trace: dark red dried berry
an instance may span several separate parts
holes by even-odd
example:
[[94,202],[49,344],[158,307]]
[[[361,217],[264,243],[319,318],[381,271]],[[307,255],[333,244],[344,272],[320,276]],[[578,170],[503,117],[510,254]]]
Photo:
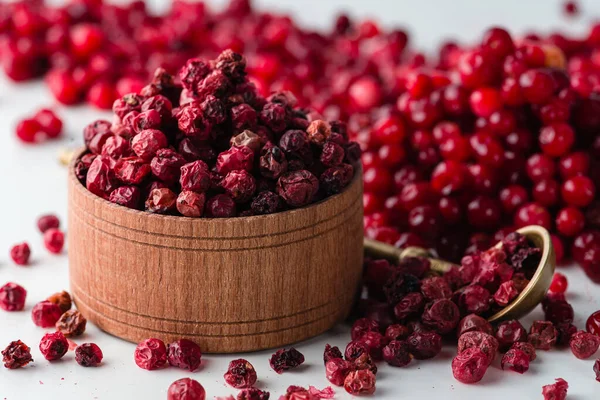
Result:
[[412,358],[409,351],[409,345],[404,341],[393,340],[384,347],[382,352],[383,356],[383,360],[387,362],[390,365],[397,367],[402,367],[407,365],[411,362]]
[[547,321],[534,321],[530,329],[528,337],[528,342],[532,344],[536,349],[549,350],[556,344],[557,340],[558,333],[556,329],[551,322]]
[[421,314],[425,306],[425,300],[423,296],[420,292],[413,292],[405,295],[401,299],[394,307],[394,314],[398,320],[402,321]]
[[349,394],[354,395],[365,395],[374,394],[376,387],[375,389],[376,378],[374,373],[367,369],[363,369],[361,370],[353,371],[348,374],[344,382],[344,388]]
[[280,374],[288,370],[295,368],[304,363],[305,359],[303,355],[293,347],[288,349],[281,349],[274,353],[271,358],[269,362],[271,367],[276,373]]
[[201,384],[195,380],[190,378],[183,378],[174,382],[169,386],[167,394],[167,400],[206,400],[206,394],[205,390]]
[[229,195],[223,194],[218,194],[213,197],[209,199],[206,203],[205,209],[207,217],[216,218],[228,218],[236,216],[236,206],[234,201]]
[[367,344],[360,340],[354,340],[347,344],[344,354],[345,359],[349,361],[355,361],[359,357],[364,354],[369,354],[370,347]]
[[167,350],[167,357],[169,365],[183,369],[186,369],[192,372],[196,370],[200,367],[202,354],[200,346],[191,340],[181,339],[168,345]]
[[69,310],[64,312],[56,323],[56,329],[62,333],[68,338],[82,335],[85,331],[87,322],[86,318],[77,310]]
[[501,323],[497,326],[495,336],[499,343],[501,351],[505,351],[509,348],[515,343],[520,342],[527,342],[527,332],[520,322],[516,320],[509,320]]
[[85,343],[81,345],[76,347],[75,352],[75,356],[76,362],[80,365],[84,367],[94,367],[98,366],[101,362],[103,358],[103,354],[100,348],[96,344],[92,343]]
[[423,360],[433,358],[441,352],[442,348],[441,336],[434,332],[415,331],[407,340],[407,343],[409,347],[410,355],[411,353],[416,360]]
[[349,373],[355,369],[353,363],[342,359],[343,358],[332,358],[325,363],[325,370],[326,378],[333,384],[337,386],[343,386],[346,377]]
[[143,341],[137,345],[134,354],[134,361],[140,368],[148,370],[154,370],[162,368],[167,364],[167,350],[164,342],[159,339],[151,338]]
[[248,172],[244,170],[230,171],[221,182],[221,186],[231,197],[236,203],[245,203],[252,199],[253,196],[256,189],[256,182],[253,176]]
[[53,228],[58,229],[60,225],[60,221],[59,221],[58,217],[52,214],[47,214],[49,215],[44,215],[39,217],[37,221],[37,226],[40,232],[43,233],[49,229]]
[[322,173],[319,179],[319,184],[322,191],[328,196],[330,196],[342,192],[345,187],[351,182],[354,175],[354,167],[349,164],[343,164],[329,168]]
[[33,321],[35,325],[43,328],[47,328],[54,327],[56,323],[62,315],[62,312],[58,305],[55,304],[48,301],[43,301],[38,303],[33,307],[31,315]]
[[534,347],[530,343],[526,342],[516,342],[509,348],[512,349],[519,350],[524,352],[528,357],[530,362],[534,361],[536,358],[536,351]]
[[171,185],[177,182],[180,177],[180,169],[185,163],[185,159],[179,154],[173,150],[169,149],[159,149],[156,154],[152,159],[150,164],[153,175],[167,185]]
[[86,186],[89,191],[103,198],[107,198],[110,194],[117,186],[116,178],[112,167],[115,161],[105,156],[98,156],[93,161],[89,167],[86,177]]
[[176,202],[176,208],[183,216],[196,218],[201,217],[204,211],[204,208],[206,197],[204,193],[198,193],[191,191],[183,190],[178,196]]
[[286,172],[288,167],[288,161],[283,151],[278,146],[265,146],[261,152],[259,164],[261,175],[267,178],[276,179]]
[[253,200],[250,206],[251,210],[254,215],[261,215],[274,213],[280,211],[282,208],[282,200],[280,196],[273,192],[269,191],[261,191]]
[[282,197],[287,204],[292,207],[302,207],[312,202],[319,189],[319,183],[316,177],[310,172],[306,170],[300,170],[298,171],[288,172],[280,177],[277,182],[277,194]]
[[58,305],[62,313],[64,313],[70,310],[72,306],[72,300],[70,294],[65,291],[61,291],[63,292],[58,292],[54,294],[47,298],[47,302],[48,301],[57,305]]
[[494,336],[481,332],[468,332],[461,336],[458,341],[458,352],[459,354],[463,352],[467,349],[475,347],[480,349],[486,356],[487,360],[487,365],[490,365],[494,360],[498,352],[499,344],[497,340]]
[[426,327],[443,335],[447,334],[453,331],[459,323],[460,317],[460,312],[455,303],[448,299],[440,299],[432,302],[426,306],[421,319],[422,322]]
[[249,388],[255,384],[257,379],[257,374],[252,364],[243,359],[238,359],[230,362],[228,369],[224,376],[225,381],[231,386],[238,389]]
[[34,361],[30,352],[30,348],[20,340],[11,342],[1,353],[3,358],[4,367],[8,369],[16,369],[21,368]]
[[394,271],[393,275],[389,278],[385,284],[383,289],[387,300],[390,305],[397,305],[407,294],[420,291],[420,280],[413,275],[405,273],[400,270]]
[[477,315],[473,314],[470,314],[461,319],[458,325],[457,330],[457,338],[468,332],[472,332],[476,331],[486,333],[490,335],[494,333],[493,327],[491,325],[487,320]]
[[23,310],[25,303],[27,292],[23,287],[13,282],[9,282],[0,288],[0,308],[6,311],[19,311]]
[[57,360],[63,357],[67,352],[69,348],[69,344],[65,336],[60,332],[55,332],[53,333],[48,333],[43,336],[40,342],[39,347],[40,351],[46,360],[50,361]]
[[351,339],[356,340],[360,339],[365,333],[370,332],[380,332],[380,328],[379,324],[375,321],[371,319],[367,318],[362,318],[357,320],[356,320],[352,326],[351,331]]
[[245,146],[233,147],[219,154],[215,167],[216,173],[225,174],[234,170],[242,170],[251,171],[253,166],[254,158],[254,154],[253,150]]
[[597,351],[600,346],[600,337],[584,331],[577,331],[571,338],[569,344],[572,352],[577,358],[582,359],[586,359],[592,357]]
[[479,382],[484,376],[489,364],[488,361],[488,357],[479,347],[471,347],[461,352],[452,359],[452,371],[455,379],[463,383],[469,384]]
[[126,157],[117,161],[114,168],[114,172],[117,178],[125,184],[136,185],[141,184],[146,177],[151,173],[151,169],[150,165],[140,158],[136,157]]
[[522,374],[529,369],[530,356],[524,352],[518,349],[511,348],[508,352],[503,355],[501,362],[501,367],[503,370],[508,369]]
[[326,344],[323,357],[325,363],[331,359],[336,358],[343,358],[343,356],[341,352],[337,346],[331,346],[328,344]]
[[139,188],[134,186],[122,186],[112,191],[109,197],[109,201],[113,203],[118,204],[122,206],[134,209],[138,209],[141,197],[141,192]]
[[400,341],[404,340],[408,338],[412,332],[407,326],[398,324],[392,324],[387,327],[385,332],[385,336],[389,342],[390,341],[395,340]]
[[134,136],[131,142],[131,147],[137,156],[145,160],[151,160],[156,154],[158,150],[165,148],[168,144],[167,139],[163,132],[155,129],[146,129]]
[[345,155],[344,148],[340,145],[336,143],[328,141],[324,143],[321,154],[320,159],[323,164],[328,167],[333,167],[338,165],[342,163],[344,159]]

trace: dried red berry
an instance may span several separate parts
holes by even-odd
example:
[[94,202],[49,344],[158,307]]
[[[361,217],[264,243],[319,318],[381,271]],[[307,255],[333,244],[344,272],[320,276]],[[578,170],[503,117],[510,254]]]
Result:
[[44,245],[48,251],[54,254],[60,254],[63,248],[64,244],[64,233],[58,229],[54,228],[49,228],[44,234]]
[[558,333],[556,329],[551,322],[547,321],[534,321],[530,329],[528,337],[528,342],[532,344],[536,349],[549,350],[556,344]]
[[461,336],[465,333],[470,332],[477,331],[489,334],[493,334],[493,328],[489,322],[485,319],[481,317],[474,314],[470,314],[461,319],[458,325],[457,330],[457,337]]
[[412,354],[415,359],[420,360],[429,359],[434,357],[440,353],[442,349],[441,336],[434,332],[415,331],[407,340],[409,348],[410,354]]
[[455,303],[447,299],[438,299],[440,300],[435,300],[427,305],[421,318],[422,323],[428,328],[437,332],[443,335],[447,334],[453,331],[459,323],[460,317],[460,312]]
[[19,311],[23,310],[27,294],[27,291],[21,286],[13,282],[9,282],[0,288],[0,308],[6,311]]
[[341,358],[332,358],[326,362],[325,367],[326,378],[333,384],[337,386],[343,386],[345,380],[348,374],[355,368],[352,362],[344,360]]
[[341,352],[337,346],[331,346],[328,344],[326,344],[323,357],[325,365],[330,359],[339,358],[343,358],[343,356]]
[[202,354],[200,346],[191,340],[181,339],[168,345],[167,350],[167,357],[169,365],[188,370],[192,372],[196,370],[200,367]]
[[48,301],[43,301],[36,304],[33,308],[31,313],[32,319],[35,325],[43,328],[47,328],[54,327],[56,323],[62,315],[62,312],[59,306],[55,304]]
[[556,383],[548,385],[543,386],[542,391],[543,397],[544,395],[544,400],[565,400],[567,395],[568,384],[565,380],[561,378],[557,378]]
[[148,211],[153,213],[166,214],[173,211],[176,207],[176,203],[177,197],[173,191],[167,188],[158,188],[151,191],[145,203],[145,209]]
[[270,393],[256,388],[250,388],[248,389],[244,389],[239,392],[237,396],[236,400],[269,400],[270,396]]
[[206,163],[200,160],[197,160],[181,166],[181,173],[179,181],[183,190],[187,190],[201,193],[206,191],[210,188],[211,184],[209,169]]
[[509,320],[501,323],[497,326],[495,336],[499,343],[500,349],[501,351],[505,351],[513,345],[514,343],[527,341],[527,332],[520,322],[516,320]]
[[137,345],[134,354],[134,361],[140,368],[148,370],[154,370],[162,368],[167,364],[167,350],[164,342],[159,339],[151,338],[143,341]]
[[488,362],[489,358],[479,347],[471,347],[461,352],[452,359],[452,371],[455,378],[459,381],[467,384],[479,382],[484,376],[489,364]]
[[249,388],[255,384],[257,379],[257,374],[252,364],[243,359],[238,359],[230,362],[228,369],[224,376],[225,381],[231,386],[238,389]]
[[503,355],[501,362],[501,369],[509,369],[516,372],[522,374],[529,369],[530,356],[523,351],[516,349],[511,348],[508,352]]
[[25,242],[15,245],[11,248],[10,253],[11,258],[15,264],[20,265],[26,265],[28,264],[31,252],[29,246],[26,242]]
[[600,310],[591,314],[588,318],[586,322],[586,330],[590,333],[600,336]]
[[499,346],[498,340],[491,335],[481,332],[467,332],[460,337],[458,341],[458,353],[461,354],[467,349],[475,347],[480,349],[487,358],[487,365],[490,365],[494,360],[498,352]]
[[21,368],[34,361],[30,352],[30,348],[20,340],[18,340],[10,343],[1,353],[3,357],[2,361],[3,361],[5,368],[12,369],[16,369]]
[[195,380],[190,378],[183,378],[174,382],[169,386],[167,394],[167,400],[205,400],[206,396],[205,390],[201,384]]
[[351,339],[354,340],[360,339],[365,333],[370,332],[379,332],[380,330],[379,324],[375,321],[371,319],[367,318],[362,318],[355,321],[352,327],[351,332]]
[[353,371],[348,374],[344,382],[344,388],[349,394],[354,395],[366,395],[373,394],[375,390],[376,377],[370,370],[366,369],[361,370]]
[[50,214],[48,215],[44,215],[39,217],[37,221],[37,226],[39,230],[41,233],[45,233],[48,229],[55,228],[53,229],[58,229],[60,225],[60,222],[57,216]]
[[41,131],[45,133],[48,138],[56,138],[61,135],[63,126],[63,122],[59,119],[53,111],[49,109],[41,109],[34,115],[33,119],[39,124]]
[[592,357],[596,352],[600,346],[600,337],[584,331],[577,331],[571,338],[569,343],[571,350],[576,357],[580,359],[586,359]]
[[534,347],[530,343],[526,342],[516,342],[511,346],[510,350],[511,349],[519,350],[525,353],[528,357],[530,362],[534,361],[536,358],[536,351]]
[[96,344],[92,343],[85,343],[81,345],[76,347],[75,352],[75,356],[76,362],[80,365],[84,367],[94,367],[98,366],[101,362],[103,358],[103,354],[100,348]]
[[279,350],[273,354],[269,362],[272,369],[279,374],[283,373],[285,371],[295,368],[304,363],[304,356],[298,351],[292,347],[293,348]]
[[300,170],[298,171],[288,172],[280,177],[277,182],[277,194],[282,197],[287,204],[292,207],[302,207],[312,202],[319,189],[319,184],[317,178],[310,172],[306,170]]
[[392,324],[387,327],[385,332],[385,336],[388,341],[396,340],[399,341],[405,340],[409,337],[412,332],[407,326],[398,324]]
[[165,148],[168,144],[166,136],[161,131],[154,129],[147,129],[134,136],[131,142],[131,147],[137,156],[145,160],[151,160],[156,154],[158,150]]
[[69,310],[64,312],[56,323],[56,329],[65,335],[64,336],[69,338],[78,336],[82,335],[85,331],[87,322],[86,318],[77,310]]
[[65,336],[60,332],[55,332],[53,333],[48,333],[43,336],[40,342],[39,347],[40,351],[46,360],[50,361],[57,360],[63,357],[67,352],[69,348],[69,344]]
[[70,295],[67,291],[64,291],[53,294],[46,300],[52,303],[58,305],[62,313],[64,313],[70,310],[72,306],[72,300]]
[[384,347],[382,352],[384,361],[385,361],[390,365],[397,367],[402,367],[407,365],[411,362],[412,358],[409,351],[409,347],[407,343],[403,341],[392,340]]
[[251,199],[256,189],[256,182],[253,176],[245,170],[230,171],[221,182],[222,187],[231,197],[236,203],[246,203]]

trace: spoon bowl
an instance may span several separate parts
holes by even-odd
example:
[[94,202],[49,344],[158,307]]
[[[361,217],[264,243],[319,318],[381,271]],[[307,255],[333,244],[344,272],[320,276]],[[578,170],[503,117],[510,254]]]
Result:
[[[533,245],[541,250],[541,256],[540,261],[532,278],[524,290],[508,305],[488,318],[488,322],[497,322],[514,319],[518,319],[524,316],[534,309],[544,298],[550,286],[554,273],[556,263],[554,250],[549,232],[544,228],[537,225],[530,225],[517,230],[517,232],[525,236]],[[450,262],[432,257],[426,249],[418,247],[409,247],[402,249],[380,242],[365,238],[364,243],[365,254],[377,258],[384,258],[396,263],[406,257],[427,257],[430,261],[432,270],[439,273],[444,273],[456,265]],[[503,245],[499,241],[493,248],[499,248]]]

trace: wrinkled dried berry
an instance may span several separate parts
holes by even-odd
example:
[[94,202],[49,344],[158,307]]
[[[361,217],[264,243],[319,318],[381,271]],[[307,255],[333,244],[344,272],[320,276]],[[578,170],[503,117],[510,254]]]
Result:
[[188,191],[184,190],[178,196],[176,202],[176,207],[180,214],[184,216],[189,217],[197,218],[202,216],[204,209],[205,201],[206,197],[204,193],[197,193],[192,191]]
[[221,186],[231,197],[236,203],[247,203],[252,197],[256,189],[256,182],[253,176],[245,170],[230,171],[221,182]]
[[276,373],[280,374],[288,370],[295,368],[304,363],[304,356],[298,351],[292,347],[293,348],[279,350],[273,354],[269,362],[271,367]]
[[62,312],[58,305],[55,304],[48,301],[43,301],[38,303],[33,307],[31,315],[33,321],[35,325],[43,328],[47,328],[54,327],[56,323],[62,315]]
[[48,333],[43,336],[40,342],[39,347],[40,351],[46,360],[50,361],[57,360],[63,357],[67,352],[69,348],[69,344],[65,336],[60,332],[56,332],[54,333]]
[[523,351],[528,357],[530,362],[534,361],[536,358],[536,351],[534,347],[530,343],[526,342],[515,342],[511,347],[510,349],[513,349]]
[[310,172],[306,170],[300,170],[298,171],[288,172],[280,177],[277,182],[277,194],[282,197],[287,204],[292,207],[302,207],[312,202],[319,189],[319,184],[317,178]]
[[43,238],[45,247],[50,253],[57,254],[61,253],[64,245],[64,233],[58,229],[52,228],[46,231]]
[[225,381],[231,386],[238,389],[249,388],[255,384],[257,379],[257,374],[252,364],[243,359],[238,359],[230,362],[228,369],[224,376]]
[[269,191],[262,191],[254,198],[250,206],[251,210],[254,215],[261,215],[274,213],[280,211],[282,208],[282,200],[280,196],[273,192]]
[[397,319],[401,321],[408,319],[412,317],[421,315],[422,312],[425,306],[425,300],[423,296],[420,292],[414,292],[406,294],[395,306],[394,309],[394,313]]
[[70,310],[72,306],[72,300],[70,294],[65,291],[61,291],[63,292],[58,292],[54,294],[47,298],[47,302],[48,301],[54,304],[58,305],[62,313],[64,313]]
[[141,184],[146,177],[151,174],[151,169],[150,165],[140,158],[136,157],[126,157],[117,161],[114,168],[114,172],[117,178],[122,182],[126,184],[137,185]]
[[452,359],[452,371],[455,379],[463,383],[469,384],[481,381],[487,370],[489,364],[488,361],[488,357],[479,347],[471,347],[461,352]]
[[565,400],[567,395],[568,388],[568,384],[565,380],[561,378],[557,378],[555,383],[553,384],[543,386],[542,391],[543,397],[544,395],[544,400]]
[[586,359],[592,357],[597,351],[600,346],[600,337],[584,331],[577,331],[571,338],[569,344],[572,352],[577,358],[582,359]]
[[391,305],[395,305],[403,299],[407,294],[420,291],[420,280],[413,275],[406,274],[401,271],[395,271],[385,284],[383,289],[388,302]]
[[6,311],[19,311],[23,310],[25,303],[27,292],[23,287],[13,282],[9,282],[0,288],[0,308]]
[[146,129],[134,136],[131,142],[131,147],[137,156],[145,160],[151,160],[156,154],[158,150],[165,148],[168,144],[166,136],[161,131],[154,129]]
[[159,188],[151,191],[145,203],[145,210],[153,213],[166,214],[173,211],[176,207],[177,195],[171,190],[167,188]]
[[349,164],[342,164],[340,165],[329,168],[322,173],[319,179],[319,185],[323,192],[328,196],[342,192],[345,187],[351,182],[354,175],[354,168]]
[[181,339],[169,344],[167,348],[167,357],[169,365],[183,369],[186,369],[192,372],[196,370],[200,367],[202,353],[199,345],[190,340],[185,339]]
[[409,345],[404,341],[391,340],[383,349],[383,360],[387,362],[390,365],[397,367],[402,367],[407,365],[411,362],[412,358],[409,351]]
[[151,338],[143,341],[137,345],[134,354],[134,361],[140,368],[148,370],[154,370],[162,368],[167,364],[167,350],[163,341],[155,338]]
[[501,351],[505,351],[512,346],[515,342],[523,342],[527,341],[527,332],[520,322],[516,320],[509,320],[501,323],[497,326],[495,336],[499,343]]
[[327,141],[329,142],[324,143],[320,158],[320,160],[325,166],[329,167],[333,167],[338,165],[342,163],[344,159],[345,155],[344,148],[340,145],[336,143]]
[[256,388],[251,388],[247,389],[244,389],[238,393],[236,400],[269,400],[270,396],[270,393]]
[[344,354],[345,359],[349,361],[355,361],[359,357],[364,354],[369,354],[370,349],[367,344],[360,340],[354,340],[347,344]]
[[25,242],[13,246],[10,250],[10,256],[14,263],[18,265],[26,265],[28,264],[31,252],[28,244]]
[[473,314],[469,314],[460,320],[457,329],[457,338],[468,332],[472,332],[476,331],[486,333],[492,335],[494,332],[493,328],[489,322],[485,319],[477,315]]
[[39,217],[37,221],[37,226],[40,232],[43,233],[49,229],[53,228],[58,229],[60,225],[60,222],[57,216],[50,214],[46,215],[44,215]]
[[343,386],[345,380],[347,376],[350,372],[354,370],[354,366],[353,363],[342,359],[343,358],[332,358],[326,362],[325,366],[325,370],[326,378],[333,384],[337,386]]
[[82,335],[85,331],[87,322],[86,318],[77,310],[69,310],[64,312],[60,318],[56,323],[56,329],[62,333],[68,338]]
[[261,153],[259,164],[261,175],[267,178],[276,179],[286,172],[288,167],[288,161],[283,151],[278,146],[265,146]]
[[594,364],[593,369],[594,372],[596,376],[596,379],[599,383],[600,381],[600,359],[597,359]]
[[138,209],[140,202],[141,196],[141,192],[139,188],[134,186],[122,186],[112,191],[109,197],[110,202],[126,207],[134,209]]
[[392,324],[387,327],[385,332],[385,336],[389,341],[396,340],[400,340],[398,341],[404,340],[408,338],[412,332],[407,326],[398,324]]
[[379,324],[375,321],[371,319],[367,318],[362,318],[357,320],[356,320],[352,326],[351,331],[351,339],[354,340],[360,339],[365,333],[370,332],[379,332],[380,330]]
[[219,194],[207,200],[205,208],[206,214],[207,217],[218,218],[228,218],[236,216],[236,206],[234,201],[229,195],[223,194]]
[[183,378],[174,382],[169,386],[167,394],[167,400],[206,400],[206,394],[205,390],[201,384],[195,380],[190,378]]
[[85,343],[81,345],[76,347],[75,352],[75,356],[76,362],[80,365],[84,367],[94,367],[98,366],[101,362],[103,358],[103,354],[100,348],[96,344],[92,343]]
[[108,157],[102,156],[97,156],[92,162],[86,174],[86,186],[89,191],[103,198],[107,198],[110,194],[117,186],[117,182],[115,174],[112,168],[114,161]]
[[251,171],[253,166],[254,158],[254,152],[248,147],[242,146],[240,147],[233,147],[219,154],[215,167],[216,172],[223,174],[236,170],[242,170]]
[[547,321],[534,321],[530,329],[528,337],[528,342],[532,344],[536,349],[549,350],[556,344],[557,340],[558,333],[556,329],[551,322]]
[[4,367],[8,369],[16,369],[21,368],[34,361],[30,352],[30,348],[20,340],[11,342],[1,353],[3,358]]
[[443,335],[447,334],[453,331],[459,323],[460,317],[460,312],[455,303],[447,299],[440,299],[434,301],[426,306],[421,319],[422,322],[426,327]]
[[447,282],[444,278],[440,277],[429,277],[421,280],[421,292],[426,299],[430,301],[440,299],[447,299],[451,298],[452,294],[452,290]]
[[410,355],[411,353],[416,360],[423,360],[433,358],[441,352],[442,348],[441,336],[434,332],[420,332],[416,331],[407,338],[407,343],[409,347]]
[[344,384],[344,388],[349,394],[354,395],[366,395],[373,394],[375,391],[376,376],[368,369],[359,370],[350,372],[346,377]]
[[530,356],[523,351],[517,349],[511,348],[508,352],[504,354],[501,360],[501,367],[503,370],[508,369],[522,374],[529,369]]
[[173,184],[179,180],[180,176],[180,169],[185,163],[185,159],[178,153],[170,149],[159,149],[156,154],[152,159],[150,164],[153,175],[166,184],[169,185]]
[[481,332],[468,332],[461,336],[458,341],[458,352],[459,354],[463,352],[467,349],[475,347],[480,349],[485,355],[487,359],[487,365],[490,365],[494,360],[498,352],[499,344],[497,340],[494,336]]
[[477,315],[481,315],[489,310],[491,297],[489,291],[483,287],[478,285],[470,285],[462,291],[458,299],[458,305],[463,312],[468,314],[472,313]]
[[326,344],[323,357],[325,363],[331,359],[338,358],[343,358],[343,356],[341,352],[337,346],[332,346],[328,344]]

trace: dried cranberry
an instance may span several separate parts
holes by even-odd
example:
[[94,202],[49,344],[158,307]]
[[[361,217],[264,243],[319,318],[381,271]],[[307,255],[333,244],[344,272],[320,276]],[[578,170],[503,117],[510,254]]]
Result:
[[354,168],[349,164],[341,164],[341,165],[329,168],[322,173],[319,179],[320,189],[328,196],[342,192],[345,187],[351,182],[354,175]]
[[183,216],[196,218],[201,217],[204,211],[204,208],[206,197],[204,193],[198,193],[191,191],[183,190],[178,196],[176,202],[176,208]]
[[479,382],[485,374],[489,365],[489,358],[479,347],[470,347],[461,352],[452,359],[452,371],[455,378],[459,381],[467,384]]
[[564,301],[551,301],[543,303],[543,307],[546,320],[550,321],[555,324],[566,323],[572,323],[574,318],[574,313],[573,308],[568,302]]
[[125,184],[138,185],[151,173],[151,169],[150,165],[140,158],[134,157],[126,157],[118,160],[114,168],[114,172],[117,178]]
[[31,252],[29,246],[26,242],[24,242],[13,246],[10,250],[10,256],[15,264],[20,265],[26,265],[28,264]]
[[164,342],[159,339],[151,338],[143,341],[137,345],[134,354],[134,361],[140,368],[148,370],[154,370],[162,368],[167,364],[167,350]]
[[276,179],[287,171],[288,165],[287,159],[283,151],[278,146],[265,146],[261,153],[259,165],[262,176],[272,179]]
[[595,335],[600,336],[600,310],[591,314],[588,318],[586,322],[586,331]]
[[62,251],[64,244],[64,233],[58,229],[52,228],[47,230],[44,234],[44,245],[48,251],[54,254],[58,254]]
[[370,332],[379,332],[380,330],[379,324],[375,321],[368,318],[363,318],[356,320],[352,326],[351,333],[351,339],[356,340],[360,339],[365,333]]
[[325,363],[331,359],[338,358],[343,358],[343,356],[341,352],[337,346],[331,346],[328,344],[326,344],[323,357]]
[[375,391],[376,376],[368,369],[359,370],[350,372],[346,377],[344,384],[344,389],[349,393],[353,395],[358,395],[373,394]]
[[408,338],[412,332],[407,326],[398,324],[392,324],[387,327],[385,332],[385,336],[389,342],[390,341],[395,340],[400,341],[404,340]]
[[274,213],[280,211],[282,207],[282,200],[280,196],[273,192],[269,191],[260,191],[254,198],[250,206],[251,210],[254,215],[261,215]]
[[202,355],[200,347],[193,341],[185,339],[181,339],[168,345],[167,350],[167,357],[169,365],[188,370],[192,372],[198,369],[201,363],[201,357]]
[[112,168],[114,161],[108,157],[102,156],[98,156],[93,161],[89,167],[86,177],[86,186],[89,191],[103,198],[107,198],[117,185],[116,178]]
[[239,392],[237,396],[236,400],[269,400],[270,396],[270,393],[256,388],[250,388],[248,389],[244,389]]
[[347,376],[350,372],[354,370],[353,363],[342,359],[343,358],[330,358],[325,364],[325,370],[326,378],[333,384],[337,386],[343,386],[345,380]]
[[530,362],[535,360],[536,358],[536,351],[534,347],[530,343],[526,342],[515,342],[510,348],[510,349],[519,350],[525,353],[528,357]]
[[179,180],[180,173],[180,169],[185,163],[185,159],[176,152],[170,149],[159,149],[156,153],[150,164],[153,175],[167,185],[173,184]]
[[48,301],[43,301],[38,303],[33,307],[31,315],[33,321],[35,325],[43,328],[47,328],[54,327],[56,323],[62,315],[62,312],[58,305],[55,304]]
[[30,348],[20,340],[18,340],[10,343],[1,353],[3,357],[2,361],[3,361],[5,368],[12,369],[16,369],[21,368],[34,361],[30,352]]
[[524,352],[518,349],[511,348],[508,352],[503,355],[501,362],[501,369],[509,369],[516,372],[522,374],[529,369],[529,364],[530,360],[528,355]]
[[469,332],[464,334],[459,338],[458,345],[458,352],[461,353],[468,348],[475,347],[481,349],[488,359],[488,365],[490,365],[494,360],[498,352],[499,346],[498,340],[494,337],[485,333],[479,332]]
[[145,209],[150,212],[155,213],[164,214],[168,213],[172,211],[176,208],[176,203],[177,197],[174,192],[167,188],[158,188],[151,191],[145,203]]
[[190,378],[183,378],[174,382],[169,386],[167,394],[167,399],[170,400],[205,400],[206,396],[206,392],[202,385],[195,380]]
[[58,229],[60,225],[60,222],[57,216],[50,214],[46,215],[44,215],[39,217],[37,221],[37,226],[40,232],[43,233],[49,229],[53,228]]
[[530,329],[528,337],[528,342],[532,344],[536,349],[549,350],[556,344],[558,333],[556,329],[551,322],[547,321],[534,321]]
[[131,142],[131,147],[137,156],[145,160],[151,160],[156,155],[157,151],[166,147],[167,147],[167,138],[161,131],[154,129],[146,129],[134,136]]
[[76,347],[75,352],[75,358],[78,364],[84,367],[94,367],[98,366],[101,362],[103,358],[103,354],[100,348],[96,344],[92,343],[85,343],[81,345]]
[[442,349],[441,336],[434,332],[415,331],[407,340],[407,345],[408,343],[410,353],[415,359],[420,360],[429,359],[434,357],[440,353]]
[[397,367],[402,367],[408,365],[412,359],[412,357],[410,353],[408,344],[404,341],[391,340],[383,349],[383,359],[390,365]]
[[483,287],[478,285],[470,285],[462,291],[458,299],[458,305],[464,313],[473,313],[479,315],[483,314],[489,310],[491,297],[489,291]]
[[129,142],[128,140],[120,136],[112,136],[107,139],[102,147],[101,155],[111,157],[109,158],[118,159],[124,157],[130,156],[132,153]]
[[568,384],[565,380],[561,378],[557,378],[556,383],[548,385],[543,386],[542,391],[543,397],[544,395],[544,400],[565,400],[567,395]]
[[455,303],[447,299],[438,299],[430,303],[426,306],[421,319],[424,325],[428,328],[444,335],[449,333],[455,329],[460,319],[460,312]]
[[[244,146],[250,148],[254,152],[258,152],[262,145],[262,141],[260,136],[256,134],[249,130],[245,130],[239,134],[232,137],[229,144],[233,147],[239,147]],[[267,150],[267,145],[263,150]],[[275,146],[269,146],[270,148]]]
[[527,332],[520,322],[516,320],[509,320],[501,323],[497,326],[495,336],[499,343],[501,351],[505,351],[509,348],[515,343],[520,342],[527,342]]
[[280,177],[277,182],[277,192],[290,207],[302,207],[312,202],[319,188],[319,184],[317,178],[310,172],[306,170],[301,170],[297,171],[289,172]]
[[72,300],[70,294],[65,291],[61,291],[63,292],[58,292],[48,297],[47,301],[52,303],[58,305],[62,313],[64,313],[70,310],[72,306]]
[[181,166],[181,171],[180,182],[182,189],[197,192],[206,192],[210,187],[211,183],[209,169],[205,162],[198,160]]
[[370,348],[366,343],[360,340],[353,340],[346,346],[344,354],[345,359],[349,361],[355,361],[359,357],[364,354],[369,354]]
[[580,359],[585,359],[589,358],[594,355],[600,346],[600,337],[584,331],[577,331],[571,338],[569,343],[571,350],[576,357]]
[[224,376],[226,382],[231,386],[238,389],[249,388],[255,384],[257,379],[257,374],[252,364],[243,359],[238,359],[230,362],[228,369]]
[[271,367],[276,373],[280,374],[288,370],[295,368],[304,363],[304,356],[298,351],[292,347],[293,348],[279,350],[273,354],[269,362]]
[[6,311],[19,311],[23,310],[27,294],[27,291],[21,286],[13,282],[9,282],[0,288],[0,308]]
[[254,152],[248,147],[242,146],[240,147],[233,147],[219,154],[215,167],[216,173],[225,174],[234,170],[242,170],[251,171],[254,160]]
[[225,218],[234,217],[236,214],[236,206],[234,201],[229,195],[223,194],[218,194],[208,200],[205,207],[207,217],[218,218]]
[[251,199],[256,189],[256,182],[253,176],[245,170],[230,171],[221,182],[222,187],[231,197],[236,203],[246,203]]
[[493,296],[494,301],[501,307],[505,307],[506,306],[519,295],[519,293],[515,286],[514,282],[511,280],[503,283],[500,286]]
[[60,332],[66,337],[74,337],[82,335],[85,331],[87,322],[86,318],[77,310],[68,310],[62,314],[62,315],[56,323],[56,329]]
[[57,360],[63,357],[67,352],[69,348],[69,345],[65,336],[60,332],[56,332],[54,333],[48,333],[43,336],[40,342],[39,347],[40,351],[46,360],[50,361]]
[[474,314],[470,314],[461,319],[457,327],[457,338],[468,332],[481,332],[493,335],[493,329],[490,323],[486,319]]

